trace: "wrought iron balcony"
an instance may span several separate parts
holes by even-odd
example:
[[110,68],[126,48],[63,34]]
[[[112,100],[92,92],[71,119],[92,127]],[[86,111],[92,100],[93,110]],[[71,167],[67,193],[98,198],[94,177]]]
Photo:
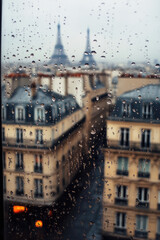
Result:
[[148,237],[148,232],[146,231],[135,230],[135,237],[147,239]]
[[127,206],[128,204],[128,200],[125,198],[115,198],[115,204],[118,205]]
[[43,170],[42,166],[34,166],[34,172],[38,173],[42,173],[43,171]]
[[16,165],[16,171],[23,171],[24,170],[23,165]]
[[156,240],[160,240],[160,233],[157,233],[156,236]]
[[126,229],[121,227],[117,227],[117,225],[114,229],[114,232],[117,234],[122,235],[126,235]]
[[117,175],[128,176],[128,170],[121,170],[117,169]]
[[138,177],[145,178],[150,178],[150,173],[148,172],[138,172]]
[[139,201],[136,206],[137,208],[141,208],[148,209],[149,207],[149,202],[143,202]]
[[19,196],[23,196],[24,195],[24,191],[22,190],[16,190],[16,195]]
[[37,193],[37,191],[34,195],[35,198],[43,198],[43,193]]

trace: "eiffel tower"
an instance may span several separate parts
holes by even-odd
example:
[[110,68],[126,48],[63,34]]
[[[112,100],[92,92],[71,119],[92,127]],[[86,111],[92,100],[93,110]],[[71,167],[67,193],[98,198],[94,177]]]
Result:
[[91,51],[90,42],[90,31],[91,30],[87,29],[87,38],[86,47],[86,51],[85,51],[82,59],[80,63],[81,63],[81,67],[83,67],[83,65],[89,65],[89,68],[97,68],[97,65],[94,59]]
[[64,66],[69,66],[71,65],[66,54],[65,55],[63,44],[62,46],[61,37],[60,28],[60,24],[58,24],[57,29],[57,42],[55,46],[53,55],[51,57],[51,61],[50,59],[49,64],[53,64],[59,66],[62,64]]

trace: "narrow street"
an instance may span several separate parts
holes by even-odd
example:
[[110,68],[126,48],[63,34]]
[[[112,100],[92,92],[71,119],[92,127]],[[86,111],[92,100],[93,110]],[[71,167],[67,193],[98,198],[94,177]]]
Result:
[[[24,221],[23,227],[19,230],[18,226],[12,222],[10,226],[12,225],[12,228],[6,239],[7,240],[33,239],[58,240],[88,240],[92,239],[101,240],[101,229],[102,207],[103,178],[103,170],[104,166],[103,155],[101,152],[96,158],[92,166],[88,167],[87,168],[83,175],[79,174],[73,182],[71,187],[67,190],[65,194],[68,197],[65,197],[65,202],[63,199],[62,201],[52,223],[49,227],[49,229],[41,228],[43,229],[34,229]],[[5,231],[9,232],[8,230]]]

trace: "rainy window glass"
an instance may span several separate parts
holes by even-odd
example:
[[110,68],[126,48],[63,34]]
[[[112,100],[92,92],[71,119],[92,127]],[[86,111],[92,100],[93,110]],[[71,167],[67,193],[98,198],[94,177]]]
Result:
[[1,143],[2,149],[1,160],[1,183],[3,191],[3,205],[4,239],[9,240],[32,239],[51,240],[72,240],[149,239],[156,240],[160,239],[160,110],[160,37],[159,33],[160,25],[160,0],[118,0],[110,0],[106,1],[98,0],[67,0],[33,0],[4,0],[2,4],[2,19],[1,84]]

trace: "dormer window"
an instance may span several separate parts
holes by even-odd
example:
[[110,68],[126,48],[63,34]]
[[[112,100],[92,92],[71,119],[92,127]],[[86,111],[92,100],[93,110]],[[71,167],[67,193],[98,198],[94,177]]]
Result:
[[57,108],[58,107],[54,106],[52,108],[52,116],[54,120],[57,116]]
[[144,119],[150,119],[152,116],[152,105],[149,103],[144,103],[142,107],[142,115]]
[[44,108],[39,106],[40,107],[36,107],[35,112],[35,121],[42,122],[46,121],[45,120],[45,115]]
[[126,103],[122,103],[122,113],[123,117],[129,117],[130,113],[130,104],[125,102]]
[[58,107],[59,111],[59,114],[62,115],[65,113],[65,107],[63,103],[59,103]]
[[16,121],[24,121],[25,119],[25,108],[22,106],[17,106],[16,108],[16,112],[15,112],[16,114],[15,119],[16,117]]

